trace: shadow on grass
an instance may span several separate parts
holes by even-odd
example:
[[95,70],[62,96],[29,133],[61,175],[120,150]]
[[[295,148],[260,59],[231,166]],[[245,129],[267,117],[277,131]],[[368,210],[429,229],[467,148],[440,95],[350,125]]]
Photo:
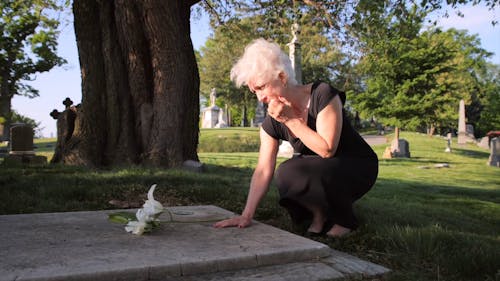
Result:
[[490,153],[482,151],[471,150],[467,149],[459,148],[455,148],[453,151],[458,154],[462,156],[479,159],[484,159],[485,157],[487,160],[490,154]]
[[[390,196],[395,194],[413,196],[419,195],[425,198],[437,196],[450,196],[454,198],[465,197],[471,199],[486,201],[494,203],[500,203],[500,190],[489,189],[477,187],[478,188],[463,187],[456,185],[451,186],[447,185],[430,185],[427,183],[421,183],[414,181],[407,181],[400,179],[387,179],[380,177],[379,178],[376,185],[373,190],[377,193],[379,189],[382,189],[381,193]],[[391,190],[394,194],[387,192]]]
[[[244,203],[245,194],[251,173],[250,169],[234,167],[226,167],[206,164],[207,172],[203,173],[193,173],[188,171],[172,169],[167,170],[138,168],[116,169],[107,171],[55,165],[50,165],[39,167],[10,168],[5,166],[0,169],[0,199],[0,214],[77,211],[87,210],[110,209],[115,208],[107,202],[112,199],[125,200],[145,200],[146,192],[153,183],[159,184],[155,195],[168,197],[176,204],[210,204],[225,203],[238,201]],[[238,200],[233,199],[238,196]]]
[[[427,278],[420,277],[416,280],[434,280],[440,273],[443,280],[494,280],[500,261],[500,254],[497,250],[500,246],[500,242],[497,237],[500,232],[500,191],[468,187],[421,184],[415,182],[381,178],[370,192],[355,205],[355,209],[362,223],[359,232],[352,238],[332,244],[342,250],[355,251],[357,255],[368,257],[377,256],[377,260],[386,260],[388,267],[404,272],[421,271]],[[396,277],[387,280],[403,280]]]
[[439,163],[447,163],[451,161],[447,160],[440,161],[434,160],[432,160],[428,158],[422,157],[413,157],[409,158],[402,158],[382,159],[384,158],[379,159],[379,163],[380,163],[384,165],[394,165],[394,163],[403,164],[421,163],[429,164],[430,163],[438,164]]

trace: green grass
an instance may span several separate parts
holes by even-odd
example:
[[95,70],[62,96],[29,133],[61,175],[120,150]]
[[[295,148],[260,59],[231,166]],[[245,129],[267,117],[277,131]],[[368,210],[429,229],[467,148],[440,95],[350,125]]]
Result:
[[[445,153],[446,141],[441,138],[403,132],[400,136],[410,142],[411,159],[381,159],[379,178],[373,189],[354,206],[362,226],[347,238],[336,240],[324,238],[314,238],[338,250],[344,251],[393,269],[381,280],[500,280],[500,169],[486,165],[489,152],[473,145],[457,146],[454,140],[452,153]],[[207,171],[201,175],[179,170],[149,169],[137,167],[124,169],[99,170],[53,165],[34,167],[0,167],[0,214],[108,209],[115,208],[107,202],[112,199],[142,202],[150,185],[154,183],[159,184],[154,196],[167,205],[214,204],[235,212],[241,212],[244,206],[249,181],[258,156],[256,152],[199,152],[200,160],[205,163]],[[258,210],[255,219],[301,235],[303,229],[292,225],[285,211],[277,205],[278,195],[274,184]],[[201,131],[200,147],[211,141],[225,143],[227,138],[237,139],[248,134],[258,140],[257,130],[214,129]],[[376,153],[381,157],[386,145],[374,146]],[[450,168],[433,168],[438,163],[448,163]]]
[[207,152],[256,152],[259,148],[259,132],[258,128],[226,128],[222,129],[201,129],[200,134],[198,150],[200,153]]

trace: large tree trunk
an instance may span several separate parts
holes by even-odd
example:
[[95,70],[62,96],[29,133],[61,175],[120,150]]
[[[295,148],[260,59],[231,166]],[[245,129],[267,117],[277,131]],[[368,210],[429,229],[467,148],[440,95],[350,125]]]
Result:
[[61,159],[64,163],[95,166],[110,166],[128,164],[144,164],[157,166],[174,167],[189,159],[198,160],[196,150],[198,141],[199,95],[199,76],[190,35],[190,6],[197,1],[129,0],[100,1],[96,0],[75,0],[73,6],[75,31],[80,60],[82,79],[82,104],[78,107],[74,133],[64,147]]
[[9,74],[6,70],[10,69],[9,65],[5,66],[2,70],[0,81],[0,116],[6,120],[3,120],[2,132],[0,132],[0,141],[10,141],[10,129],[12,113],[11,104],[13,95],[12,94],[12,84],[8,81],[11,81]]
[[0,126],[2,132],[0,132],[0,142],[5,141],[9,141],[10,139],[10,129],[12,112],[11,109],[11,102],[12,98],[13,97],[9,96],[4,97],[3,95],[0,95],[0,117],[4,118],[3,122],[3,126]]

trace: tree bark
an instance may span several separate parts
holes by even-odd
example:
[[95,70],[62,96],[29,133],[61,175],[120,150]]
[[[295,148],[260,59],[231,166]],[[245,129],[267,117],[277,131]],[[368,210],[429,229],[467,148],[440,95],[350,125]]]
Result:
[[7,65],[6,67],[2,69],[2,73],[0,73],[1,77],[0,81],[2,81],[0,84],[0,117],[3,117],[5,119],[3,125],[3,130],[1,133],[2,138],[0,138],[0,141],[10,141],[10,129],[12,114],[11,104],[13,96],[12,92],[12,88],[11,79],[7,70],[11,69],[11,65]]
[[10,139],[10,128],[12,112],[11,109],[11,103],[12,97],[8,96],[7,97],[1,96],[0,97],[0,117],[2,117],[5,119],[2,128],[2,130],[4,131],[0,132],[1,139],[0,137],[0,142],[5,141],[9,141]]
[[80,60],[82,79],[82,102],[77,111],[74,133],[66,144],[60,161],[65,163],[100,167],[128,164],[141,164],[168,167],[180,166],[185,160],[198,160],[196,151],[198,142],[199,94],[199,76],[190,35],[190,8],[191,2],[181,0],[175,1],[147,0],[117,0],[111,1],[89,0],[74,0],[73,5],[75,31]]

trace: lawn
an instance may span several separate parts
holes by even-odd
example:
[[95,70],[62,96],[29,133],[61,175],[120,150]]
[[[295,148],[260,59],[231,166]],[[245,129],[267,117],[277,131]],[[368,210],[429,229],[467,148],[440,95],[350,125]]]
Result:
[[[386,280],[500,280],[500,168],[486,166],[489,152],[474,145],[457,146],[455,139],[452,145],[453,153],[445,153],[446,142],[443,138],[403,132],[400,136],[410,142],[411,159],[381,159],[379,178],[373,189],[354,206],[361,222],[361,227],[347,238],[334,240],[325,238],[314,238],[334,248],[391,268],[392,272],[382,278]],[[257,160],[255,144],[259,132],[251,129],[201,130],[200,146],[211,152],[199,152],[199,158],[206,166],[206,172],[199,175],[180,170],[149,169],[138,167],[100,170],[54,165],[35,167],[14,167],[0,166],[0,214],[108,209],[115,208],[107,202],[113,199],[131,203],[141,203],[150,185],[154,183],[159,184],[155,196],[167,206],[180,205],[213,204],[237,212],[243,209],[253,166]],[[303,229],[292,225],[286,213],[277,204],[277,190],[273,187],[263,201],[256,215],[255,219],[301,235]],[[38,149],[50,156],[53,139],[43,144],[37,143]],[[251,152],[220,152],[221,143],[235,151],[242,150]],[[386,146],[381,145],[373,147],[380,158]],[[245,149],[238,148],[237,144],[240,139],[246,139]],[[435,168],[440,163],[448,163],[450,168]]]

